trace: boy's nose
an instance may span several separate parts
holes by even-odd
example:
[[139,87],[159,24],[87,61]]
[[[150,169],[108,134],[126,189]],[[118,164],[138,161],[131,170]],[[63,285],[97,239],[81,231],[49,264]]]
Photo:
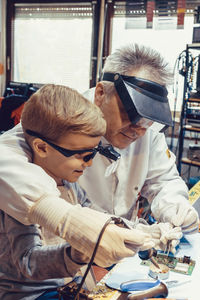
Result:
[[93,159],[90,159],[90,160],[86,162],[84,161],[83,160],[83,165],[86,169],[86,167],[90,167],[92,165],[93,161]]

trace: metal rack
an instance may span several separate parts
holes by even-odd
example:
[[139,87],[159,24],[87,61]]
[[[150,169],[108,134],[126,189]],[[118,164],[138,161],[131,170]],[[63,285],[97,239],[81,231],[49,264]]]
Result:
[[[184,80],[183,101],[181,113],[180,124],[180,129],[178,145],[178,157],[177,166],[180,173],[181,175],[181,165],[184,164],[195,167],[200,167],[200,161],[194,160],[192,160],[186,157],[183,157],[184,143],[185,136],[186,132],[193,132],[197,133],[198,137],[199,141],[200,139],[200,121],[199,117],[195,118],[195,115],[193,116],[194,120],[193,118],[194,123],[192,125],[188,125],[188,117],[187,112],[192,103],[196,103],[200,105],[200,98],[191,96],[188,83],[188,79],[190,75],[189,72],[190,72],[189,63],[189,51],[195,50],[199,50],[200,52],[200,43],[195,43],[193,44],[187,44],[186,48],[185,69]],[[199,58],[200,60],[200,55]]]

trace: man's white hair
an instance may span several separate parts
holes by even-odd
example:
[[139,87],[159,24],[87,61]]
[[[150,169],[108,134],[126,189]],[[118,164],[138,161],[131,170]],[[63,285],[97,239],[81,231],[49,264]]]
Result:
[[[109,72],[110,73],[119,73],[123,75],[130,75],[134,71],[138,71],[142,69],[146,71],[147,73],[151,75],[151,80],[166,86],[172,83],[172,74],[165,59],[161,56],[159,52],[149,47],[143,45],[139,45],[135,43],[136,44],[129,44],[118,49],[113,53],[107,57],[103,69],[103,73]],[[109,82],[105,82],[106,93],[112,93],[114,89],[114,84]]]

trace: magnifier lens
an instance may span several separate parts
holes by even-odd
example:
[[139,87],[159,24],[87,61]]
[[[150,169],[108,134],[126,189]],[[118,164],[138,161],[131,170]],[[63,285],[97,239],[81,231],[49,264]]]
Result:
[[154,122],[151,120],[145,118],[141,118],[136,124],[138,126],[146,129],[150,127]]

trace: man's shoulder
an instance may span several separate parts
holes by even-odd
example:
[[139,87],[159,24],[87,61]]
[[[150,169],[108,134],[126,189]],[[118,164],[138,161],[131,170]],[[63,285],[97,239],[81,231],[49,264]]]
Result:
[[24,136],[23,130],[21,124],[22,123],[17,124],[16,126],[9,130],[4,132],[0,135],[0,142],[3,141],[9,140],[11,137],[17,139],[25,139]]
[[32,157],[30,148],[27,142],[26,142],[21,124],[18,124],[13,128],[7,131],[0,135],[0,147],[2,150],[3,152],[3,149],[7,149],[8,152],[11,152],[20,154]]

